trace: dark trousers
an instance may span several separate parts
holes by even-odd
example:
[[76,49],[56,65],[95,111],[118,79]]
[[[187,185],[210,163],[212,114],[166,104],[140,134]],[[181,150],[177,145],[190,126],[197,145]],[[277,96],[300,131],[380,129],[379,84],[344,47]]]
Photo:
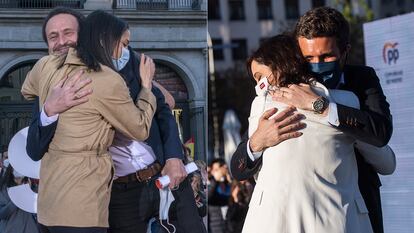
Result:
[[107,228],[97,227],[74,227],[56,226],[50,226],[52,227],[41,225],[43,224],[39,224],[39,228],[41,233],[107,233]]
[[[148,183],[132,182],[126,184],[113,182],[110,204],[109,207],[109,217],[110,233],[146,233],[148,225],[150,219],[154,217],[158,220],[159,206],[160,201],[158,188],[155,185],[155,178]],[[201,218],[198,214],[198,211],[194,200],[194,196],[188,179],[186,179],[180,184],[179,189],[173,192],[175,200],[170,208],[170,222],[174,224],[176,228],[176,233],[205,233],[206,231]]]

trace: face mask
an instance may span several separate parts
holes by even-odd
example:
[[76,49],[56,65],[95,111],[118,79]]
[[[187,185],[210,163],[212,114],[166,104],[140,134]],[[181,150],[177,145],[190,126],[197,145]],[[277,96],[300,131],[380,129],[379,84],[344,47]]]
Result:
[[339,82],[341,74],[340,64],[339,63],[339,59],[335,61],[329,62],[309,63],[310,68],[312,72],[316,75],[317,81],[323,84],[328,88],[336,88]]
[[262,77],[264,78],[261,78],[257,85],[256,84],[255,89],[257,96],[265,96],[267,95],[270,84],[269,83],[267,77]]
[[121,57],[117,59],[112,58],[113,63],[117,71],[119,71],[123,69],[126,65],[128,62],[130,57],[130,53],[128,49],[129,48],[122,47]]
[[8,159],[5,159],[3,162],[3,167],[6,168],[10,165],[8,164],[10,164]]

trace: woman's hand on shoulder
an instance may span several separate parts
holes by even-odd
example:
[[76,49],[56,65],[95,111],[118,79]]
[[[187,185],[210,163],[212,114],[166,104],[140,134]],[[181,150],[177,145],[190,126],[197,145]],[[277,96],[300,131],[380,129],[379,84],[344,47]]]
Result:
[[152,81],[154,77],[155,71],[155,65],[153,61],[150,57],[145,55],[146,54],[141,54],[140,65],[139,67],[141,80],[141,85],[146,88],[151,89],[152,87]]

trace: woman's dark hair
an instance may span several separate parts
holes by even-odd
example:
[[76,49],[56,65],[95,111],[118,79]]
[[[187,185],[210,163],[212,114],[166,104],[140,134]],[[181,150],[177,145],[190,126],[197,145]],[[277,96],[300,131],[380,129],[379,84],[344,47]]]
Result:
[[128,29],[128,24],[123,20],[113,15],[103,11],[98,10],[91,13],[87,16],[78,38],[77,50],[78,56],[87,67],[95,71],[100,71],[100,64],[107,66],[116,71],[112,61],[112,55],[121,38],[123,33]]
[[[279,87],[285,87],[291,84],[305,83],[310,84],[313,80],[308,69],[308,64],[302,55],[294,37],[287,34],[282,34],[270,38],[264,41],[260,46],[247,60],[246,64],[249,75],[253,76],[251,68],[252,61],[255,61],[259,63],[270,67],[273,75],[277,81]],[[271,84],[275,86],[275,83]]]
[[338,10],[328,7],[319,7],[311,10],[305,13],[298,21],[296,25],[295,30],[296,38],[300,37],[304,37],[308,39],[312,39],[316,37],[335,37],[338,47],[341,52],[345,51],[348,44],[350,40],[350,27],[348,22],[342,14]]

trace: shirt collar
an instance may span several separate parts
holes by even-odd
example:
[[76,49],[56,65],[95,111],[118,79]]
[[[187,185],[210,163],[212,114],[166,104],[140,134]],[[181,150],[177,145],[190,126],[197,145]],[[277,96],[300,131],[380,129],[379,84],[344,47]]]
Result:
[[84,65],[84,64],[80,59],[77,54],[76,50],[74,48],[70,48],[66,57],[64,64],[80,65]]

